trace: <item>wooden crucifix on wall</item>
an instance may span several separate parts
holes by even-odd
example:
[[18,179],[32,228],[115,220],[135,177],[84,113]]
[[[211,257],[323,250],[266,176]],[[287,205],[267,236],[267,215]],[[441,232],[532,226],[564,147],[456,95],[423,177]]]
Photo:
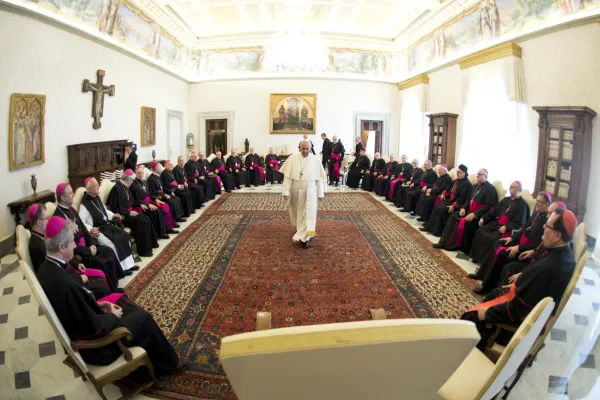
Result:
[[107,86],[103,85],[103,79],[105,75],[105,71],[101,70],[97,70],[97,83],[95,84],[86,79],[83,82],[82,92],[86,93],[92,90],[93,94],[93,98],[92,117],[94,118],[93,129],[101,129],[101,122],[100,120],[103,115],[103,111],[104,95],[115,96],[115,85]]

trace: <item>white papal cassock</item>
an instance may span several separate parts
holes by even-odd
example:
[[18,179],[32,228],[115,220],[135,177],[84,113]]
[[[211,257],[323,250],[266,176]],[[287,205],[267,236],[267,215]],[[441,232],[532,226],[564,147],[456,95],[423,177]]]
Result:
[[282,196],[289,196],[288,205],[292,226],[297,230],[292,239],[295,241],[307,241],[316,235],[317,199],[324,197],[324,183],[327,178],[320,159],[313,154],[303,157],[301,153],[295,153],[288,158],[283,165],[280,172],[284,174],[283,189]]

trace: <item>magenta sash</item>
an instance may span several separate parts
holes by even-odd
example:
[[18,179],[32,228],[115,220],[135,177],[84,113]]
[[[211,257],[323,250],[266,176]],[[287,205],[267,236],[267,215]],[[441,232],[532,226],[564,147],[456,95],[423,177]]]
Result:
[[252,163],[251,166],[253,168],[258,168],[259,172],[260,180],[262,182],[264,182],[264,169],[259,166],[260,165],[256,163]]
[[389,197],[392,198],[394,197],[396,183],[401,182],[405,179],[401,176],[397,178],[390,183]]
[[525,245],[531,242],[530,241],[524,234],[522,234],[520,240],[519,244],[521,245]]
[[198,171],[196,171],[195,174],[196,178],[197,177],[200,175]]
[[419,184],[419,187],[423,188],[424,187],[428,185],[424,182],[422,180]]
[[144,210],[140,207],[132,207],[131,206],[130,211],[134,211],[141,215],[144,214]]
[[[466,222],[464,217],[460,219],[456,235],[456,246],[462,246],[463,237],[464,233],[464,229]],[[469,213],[473,213],[484,206],[486,204],[484,203],[476,202],[471,200],[469,209]]]
[[[502,226],[506,225],[509,221],[509,217],[504,214],[499,218],[498,223]],[[512,231],[508,231],[508,229],[503,235],[502,233],[502,238],[506,238],[511,236],[512,235]]]
[[88,268],[87,267],[85,272],[81,272],[78,268],[72,267],[75,271],[77,273],[80,275],[84,275],[90,277],[101,277],[104,281],[107,287],[108,288],[110,287],[109,286],[104,273],[103,271],[95,269]]
[[174,179],[171,183],[170,181],[170,185],[173,186],[177,187],[178,185],[176,181]]
[[235,166],[236,169],[239,169],[240,168],[240,164],[236,163]]
[[[174,228],[174,221],[169,207],[168,204],[164,203],[161,205],[157,205],[159,204],[153,201],[151,203],[157,207],[162,208],[165,212],[166,216],[165,220],[166,224],[169,229],[169,230]],[[149,199],[149,197],[146,198]]]
[[217,169],[219,171],[223,171],[225,170],[225,166],[224,165],[220,165]]
[[340,164],[339,159],[340,161],[340,155],[338,154],[331,154],[331,158],[335,160],[333,165],[334,175],[336,179],[339,179],[340,175]]
[[119,299],[125,295],[121,293],[113,293],[109,295],[102,298],[97,301],[100,302],[108,302],[112,304],[116,304]]
[[82,235],[79,240],[79,245],[85,247],[86,247],[86,244],[84,239]]
[[157,190],[157,193],[163,193],[163,190]]
[[440,196],[437,196],[434,202],[434,207],[435,207],[441,203],[442,203],[442,198],[441,200]]
[[269,161],[269,165],[274,168],[275,171],[279,171],[279,164],[278,160],[274,159],[272,159]]
[[374,168],[374,172],[380,173],[381,171],[382,173],[382,169],[376,168]]
[[220,194],[221,192],[221,179],[217,174],[215,177],[218,183],[219,191]]

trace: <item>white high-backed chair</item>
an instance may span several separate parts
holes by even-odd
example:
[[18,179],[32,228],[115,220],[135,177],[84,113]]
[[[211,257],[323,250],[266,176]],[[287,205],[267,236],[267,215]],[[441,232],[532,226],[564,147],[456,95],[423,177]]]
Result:
[[365,321],[262,330],[222,338],[219,358],[229,379],[239,398],[246,400],[283,400],[332,399],[356,400],[372,399],[383,400],[404,398],[409,399],[431,399],[474,348],[479,336],[474,324],[466,321],[435,319],[397,319],[391,320]]
[[499,180],[497,180],[492,183],[492,184],[495,188],[497,192],[498,196],[498,202],[500,202],[505,196],[507,192],[507,189],[504,188],[502,184]]
[[106,202],[109,194],[115,183],[108,180],[103,180],[100,185],[99,191],[99,196],[103,204],[106,206]]
[[78,187],[75,191],[74,196],[73,203],[72,207],[77,211],[79,212],[80,205],[84,194],[85,194],[85,188],[83,187]]
[[469,174],[468,179],[472,185],[475,185],[477,183],[477,179],[476,175],[472,174]]
[[55,202],[47,202],[43,205],[45,205],[47,213],[48,218],[49,218],[54,215],[57,205]]
[[533,212],[535,208],[536,203],[536,199],[534,198],[529,190],[525,189],[521,191],[521,197],[525,200],[529,207],[529,214],[530,216]]
[[30,257],[29,250],[29,242],[31,235],[30,231],[19,224],[16,229],[16,253],[19,259],[25,262],[29,266],[33,265]]
[[505,351],[495,364],[491,361],[478,349],[473,349],[467,358],[438,392],[438,398],[445,400],[487,400],[495,398],[503,389],[505,384],[515,373],[528,354],[551,314],[554,304],[551,297],[547,297],[537,304],[522,323],[507,346]]

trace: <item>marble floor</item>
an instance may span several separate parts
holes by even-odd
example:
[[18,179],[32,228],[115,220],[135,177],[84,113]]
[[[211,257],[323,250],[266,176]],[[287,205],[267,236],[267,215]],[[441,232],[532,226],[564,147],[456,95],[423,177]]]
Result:
[[[91,383],[87,382],[62,363],[65,353],[49,325],[18,266],[15,254],[2,258],[0,269],[0,400],[19,399],[27,400],[48,399],[91,400],[100,399]],[[600,399],[600,344],[598,340],[600,329],[600,265],[591,260],[586,267],[574,293],[547,340],[546,346],[539,354],[532,367],[528,368],[509,398],[521,400],[556,399]],[[461,253],[444,252],[467,273],[475,271],[476,266]],[[384,202],[397,217],[401,218],[417,229],[421,224],[404,213],[399,213],[391,203]],[[256,188],[245,188],[235,193],[266,192],[280,192],[281,185]],[[106,398],[115,399],[121,396],[118,387],[108,385],[105,389]],[[210,202],[181,226],[183,230],[199,217],[206,208],[210,207]],[[355,189],[327,186],[327,192],[349,192]],[[145,258],[137,264],[143,268],[151,262],[153,258]],[[169,241],[159,241],[161,247],[153,253],[157,256]],[[133,276],[120,281],[121,286],[126,286]],[[434,244],[438,238],[424,234]],[[135,400],[151,399],[140,394]]]

